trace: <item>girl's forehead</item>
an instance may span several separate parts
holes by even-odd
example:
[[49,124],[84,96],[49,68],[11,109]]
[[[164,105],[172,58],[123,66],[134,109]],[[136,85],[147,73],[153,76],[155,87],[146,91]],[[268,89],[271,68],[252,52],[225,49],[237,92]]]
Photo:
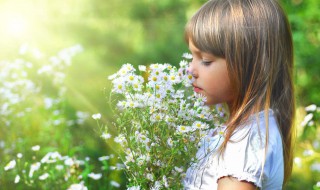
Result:
[[200,51],[194,44],[190,38],[188,42],[189,46],[189,50],[195,52],[200,52]]
[[217,56],[212,53],[203,51],[196,47],[194,43],[193,43],[191,39],[190,39],[188,43],[189,45],[189,49],[192,53],[197,54],[201,54],[199,55],[204,56],[208,58],[215,59],[218,57],[219,56]]

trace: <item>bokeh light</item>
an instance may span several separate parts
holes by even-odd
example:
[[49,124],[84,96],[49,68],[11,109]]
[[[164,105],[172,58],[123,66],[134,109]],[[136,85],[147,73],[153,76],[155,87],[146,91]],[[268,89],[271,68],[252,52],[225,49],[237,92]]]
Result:
[[29,24],[25,17],[16,13],[10,13],[9,11],[9,13],[1,15],[0,16],[2,25],[1,28],[3,32],[4,30],[4,35],[8,36],[16,37],[20,37],[28,33],[29,26],[28,26]]

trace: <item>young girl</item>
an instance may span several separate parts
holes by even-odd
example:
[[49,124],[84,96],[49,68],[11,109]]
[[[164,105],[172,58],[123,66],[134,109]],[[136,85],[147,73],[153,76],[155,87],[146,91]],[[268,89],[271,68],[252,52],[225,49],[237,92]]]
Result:
[[185,189],[228,190],[249,190],[253,189],[274,190],[281,189],[290,176],[292,169],[292,150],[293,122],[295,107],[294,101],[292,76],[293,70],[293,52],[291,31],[286,16],[276,0],[210,0],[199,9],[186,26],[186,39],[193,56],[189,69],[195,79],[193,84],[195,92],[202,94],[207,97],[207,104],[212,105],[219,103],[226,103],[230,113],[228,122],[224,126],[214,129],[203,142],[197,154],[198,160],[188,169],[184,183]]

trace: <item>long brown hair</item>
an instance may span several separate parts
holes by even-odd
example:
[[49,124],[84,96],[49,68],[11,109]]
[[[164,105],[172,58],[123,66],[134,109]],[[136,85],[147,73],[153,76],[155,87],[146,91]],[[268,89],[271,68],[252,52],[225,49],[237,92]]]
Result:
[[[243,125],[251,114],[264,110],[267,116],[267,110],[272,109],[275,114],[278,126],[282,135],[284,155],[284,185],[292,173],[293,144],[294,122],[293,124],[295,110],[294,91],[292,76],[293,74],[293,47],[291,30],[286,15],[276,0],[211,0],[202,6],[190,20],[186,26],[186,40],[192,40],[196,47],[202,51],[207,52],[226,59],[230,80],[236,96],[235,100],[230,107],[230,119],[228,123],[224,141],[221,147],[222,152],[224,151],[230,138],[237,127]],[[268,141],[268,131],[267,129],[266,144]],[[266,125],[268,130],[268,121]]]

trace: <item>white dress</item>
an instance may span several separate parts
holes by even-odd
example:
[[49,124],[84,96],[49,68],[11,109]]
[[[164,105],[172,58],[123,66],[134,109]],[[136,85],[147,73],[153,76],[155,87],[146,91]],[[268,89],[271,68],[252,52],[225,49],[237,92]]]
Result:
[[[284,176],[283,150],[281,136],[277,126],[276,120],[272,110],[269,110],[269,136],[267,149],[267,153],[265,155],[265,143],[266,129],[264,111],[250,117],[247,125],[240,129],[235,131],[231,139],[235,142],[228,142],[225,152],[223,157],[218,155],[218,149],[223,141],[223,135],[217,133],[217,129],[210,131],[207,137],[202,142],[197,154],[198,161],[192,164],[190,168],[187,171],[184,181],[184,189],[189,190],[217,190],[217,182],[221,177],[230,176],[253,183],[262,190],[281,190]],[[264,170],[261,169],[264,164]],[[221,129],[225,131],[225,127]]]

